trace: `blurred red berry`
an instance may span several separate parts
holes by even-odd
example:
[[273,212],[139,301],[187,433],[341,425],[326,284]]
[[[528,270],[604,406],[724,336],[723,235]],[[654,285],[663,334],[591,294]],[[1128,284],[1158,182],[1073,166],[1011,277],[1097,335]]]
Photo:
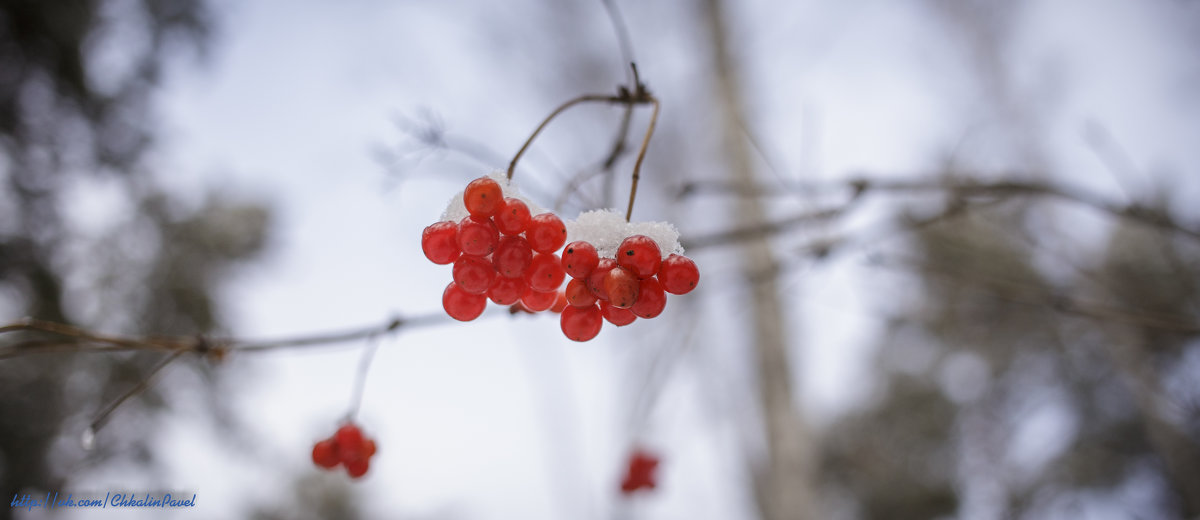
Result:
[[656,488],[655,472],[660,462],[658,458],[652,454],[641,449],[636,449],[630,456],[626,473],[621,484],[621,491],[625,494],[629,494],[640,489],[652,489]]
[[364,457],[364,458],[357,459],[345,463],[347,474],[354,479],[360,478],[366,474],[369,468],[369,459]]
[[327,469],[335,467],[340,461],[338,454],[337,445],[333,439],[326,439],[316,443],[313,448],[312,453],[312,458],[314,463],[319,466]]

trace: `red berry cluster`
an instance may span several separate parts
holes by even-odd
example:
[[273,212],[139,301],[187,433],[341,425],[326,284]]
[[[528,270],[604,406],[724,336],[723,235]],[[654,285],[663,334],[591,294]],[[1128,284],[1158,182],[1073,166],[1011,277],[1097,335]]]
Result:
[[331,437],[320,441],[315,444],[312,451],[312,459],[315,464],[326,469],[332,469],[340,464],[344,465],[349,476],[353,478],[361,478],[368,470],[370,457],[376,454],[376,445],[374,440],[366,438],[358,426],[350,423],[340,427]]
[[628,495],[640,489],[654,489],[656,485],[654,473],[660,461],[655,455],[642,449],[637,449],[630,456],[627,470],[620,487],[622,494]]
[[562,221],[552,213],[531,214],[527,204],[516,198],[504,196],[500,184],[488,177],[481,177],[469,183],[463,194],[463,202],[469,215],[458,222],[441,221],[428,226],[422,234],[422,248],[427,258],[438,265],[453,264],[452,274],[453,280],[445,289],[442,299],[443,306],[449,316],[460,321],[471,321],[482,313],[489,299],[500,305],[520,304],[523,309],[536,312],[551,309],[559,298],[559,289],[565,277],[560,258],[554,253],[565,243],[567,231]]
[[674,253],[664,259],[655,241],[643,235],[634,235],[624,239],[616,250],[615,259],[599,258],[595,247],[590,242],[579,240],[566,245],[562,257],[563,268],[572,279],[567,284],[565,292],[569,307],[562,311],[560,325],[567,338],[577,341],[586,341],[596,336],[602,327],[602,318],[617,326],[628,325],[638,318],[651,319],[656,317],[664,310],[668,293],[682,295],[694,289],[699,280],[698,268],[692,259]]
[[[518,198],[505,197],[499,183],[487,176],[470,181],[463,193],[463,202],[468,215],[458,222],[442,221],[426,227],[422,236],[422,249],[427,258],[438,265],[453,264],[452,281],[443,292],[442,303],[448,315],[463,322],[478,318],[490,299],[496,304],[512,306],[513,311],[537,312],[547,310],[561,313],[560,326],[565,336],[575,341],[589,341],[599,333],[604,319],[617,326],[629,325],[639,317],[649,319],[659,316],[666,305],[666,293],[683,295],[695,288],[700,276],[694,261],[674,253],[664,259],[657,243],[646,235],[631,235],[622,241],[613,258],[600,258],[594,245],[582,239],[566,245],[560,258],[556,253],[565,243],[568,231],[560,218],[549,212],[532,216],[529,207]],[[571,278],[563,292],[559,290],[568,274]]]

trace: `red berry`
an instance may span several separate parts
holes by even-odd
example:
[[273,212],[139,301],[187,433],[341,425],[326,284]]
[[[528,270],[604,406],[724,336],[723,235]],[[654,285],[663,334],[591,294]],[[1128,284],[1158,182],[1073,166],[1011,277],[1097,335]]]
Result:
[[486,307],[487,299],[483,294],[472,294],[465,291],[454,282],[451,282],[444,291],[442,299],[443,307],[449,316],[460,321],[470,321],[478,317]]
[[432,224],[424,229],[421,241],[422,249],[426,257],[435,264],[444,265],[452,262],[461,254],[457,241],[457,232],[458,226],[452,222],[443,221]]
[[601,312],[604,318],[611,323],[617,326],[624,326],[636,321],[636,315],[628,309],[623,309],[612,306],[608,301],[600,301]]
[[342,462],[346,463],[354,460],[367,458],[363,450],[364,437],[360,429],[355,424],[346,424],[339,428],[334,435],[334,440],[337,446],[338,455]]
[[615,259],[604,258],[599,260],[596,268],[590,273],[586,279],[587,288],[600,300],[608,300],[609,298],[604,286],[604,281],[608,273],[617,266]]
[[318,442],[314,445],[312,453],[312,459],[315,464],[321,467],[329,469],[335,467],[340,461],[338,454],[337,445],[333,439],[327,439]]
[[366,474],[369,468],[369,458],[362,458],[347,462],[345,466],[349,476],[353,478],[359,478]]
[[659,281],[654,278],[647,278],[639,281],[639,287],[637,301],[629,308],[635,315],[642,318],[651,319],[656,317],[664,310],[667,300],[666,294],[662,288]]
[[532,258],[532,251],[525,239],[520,237],[507,236],[501,238],[493,254],[493,263],[497,272],[504,277],[519,277],[523,276]]
[[651,239],[643,235],[636,235],[625,238],[620,244],[616,253],[616,260],[619,265],[631,271],[639,278],[646,278],[651,277],[658,273],[662,262],[660,247]]
[[686,294],[695,288],[698,283],[699,277],[698,268],[694,261],[684,256],[676,254],[672,254],[664,260],[657,276],[664,290],[669,293],[679,295]]
[[498,232],[493,222],[489,219],[477,219],[473,217],[465,217],[458,224],[457,242],[460,250],[464,254],[480,256],[485,256],[493,252],[498,242]]
[[579,307],[569,306],[563,309],[560,319],[560,327],[566,337],[571,340],[581,342],[590,340],[598,334],[602,326],[602,316],[599,308],[595,304],[585,307]]
[[452,274],[454,282],[464,291],[471,294],[485,294],[496,276],[496,270],[491,262],[484,258],[472,255],[462,255],[454,263]]
[[364,451],[367,457],[371,457],[375,455],[377,451],[377,447],[375,441],[371,439],[367,439],[364,443]]
[[565,295],[562,291],[558,291],[556,299],[550,310],[555,313],[561,313],[569,304]]
[[502,189],[496,181],[488,177],[481,177],[470,182],[464,191],[463,196],[464,204],[469,214],[479,218],[490,218],[500,210],[503,201]]
[[527,289],[527,285],[522,278],[512,278],[501,276],[497,276],[490,287],[487,292],[487,296],[494,302],[501,305],[510,305],[518,302]]
[[639,489],[654,489],[656,485],[654,473],[660,461],[656,456],[638,448],[630,457],[626,474],[621,485],[621,489],[626,495]]
[[520,304],[528,311],[533,312],[540,312],[552,308],[558,297],[558,291],[554,290],[548,291],[539,291],[529,287],[521,298]]
[[534,255],[525,274],[525,281],[531,288],[540,291],[556,291],[562,284],[565,277],[565,273],[561,265],[560,259],[554,253],[539,253]]
[[574,241],[565,246],[562,256],[562,264],[566,273],[573,278],[585,278],[597,267],[599,260],[597,252],[595,248],[591,243],[584,241]]
[[636,302],[639,290],[639,280],[633,272],[625,268],[619,266],[610,270],[603,281],[604,289],[608,296],[608,301],[615,307],[627,309],[633,306]]
[[580,279],[571,279],[567,284],[565,290],[565,295],[569,304],[576,307],[586,307],[594,305],[598,300],[587,287],[585,282]]
[[531,218],[530,222],[525,232],[526,237],[532,249],[537,252],[546,253],[551,253],[559,249],[565,242],[567,234],[566,227],[558,217],[552,213],[542,213]]
[[507,235],[517,235],[525,231],[531,219],[530,211],[527,205],[522,201],[516,198],[508,197],[503,200],[503,203],[494,217],[494,221],[500,233]]

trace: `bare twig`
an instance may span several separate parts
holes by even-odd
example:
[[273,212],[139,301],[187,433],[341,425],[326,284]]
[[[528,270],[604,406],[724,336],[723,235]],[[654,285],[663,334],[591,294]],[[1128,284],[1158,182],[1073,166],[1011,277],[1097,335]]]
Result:
[[644,159],[650,141],[656,126],[657,121],[660,111],[660,103],[657,99],[653,99],[653,111],[634,166],[628,206],[626,216],[626,222],[630,221],[634,205],[640,174],[640,169]]
[[94,435],[106,422],[111,415],[122,404],[128,400],[144,391],[148,388],[153,377],[169,364],[187,351],[184,349],[179,349],[166,356],[150,369],[146,375],[133,387],[123,394],[100,411],[89,425],[88,430]]
[[1180,223],[1165,211],[1135,204],[1118,204],[1082,190],[1044,183],[1013,180],[1005,180],[988,182],[978,181],[932,180],[900,181],[860,178],[832,184],[795,184],[783,187],[747,186],[734,183],[709,181],[689,183],[682,188],[680,195],[685,196],[703,193],[723,193],[754,197],[785,193],[791,188],[800,188],[813,191],[850,189],[857,193],[880,192],[896,193],[939,192],[962,198],[975,197],[988,197],[1007,198],[1020,196],[1052,198],[1085,206],[1121,218],[1200,239],[1200,230]]

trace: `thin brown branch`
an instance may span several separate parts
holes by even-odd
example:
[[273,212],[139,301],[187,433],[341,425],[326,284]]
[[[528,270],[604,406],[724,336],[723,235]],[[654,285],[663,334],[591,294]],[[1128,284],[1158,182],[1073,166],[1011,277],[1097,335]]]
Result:
[[961,198],[987,197],[1006,198],[1019,196],[1042,197],[1078,204],[1121,218],[1200,239],[1200,230],[1177,222],[1171,215],[1160,209],[1133,204],[1116,203],[1079,189],[1044,183],[1013,180],[991,181],[920,180],[914,181],[857,178],[840,183],[794,183],[788,186],[776,186],[738,185],[734,183],[715,181],[692,182],[683,186],[678,196],[690,196],[705,193],[723,193],[741,196],[760,197],[787,193],[796,189],[810,190],[814,192],[852,189],[856,194],[876,192],[891,193],[916,193],[920,192],[943,193]]
[[166,356],[153,367],[148,372],[136,385],[115,400],[99,412],[89,426],[89,431],[93,434],[101,428],[114,411],[129,399],[145,391],[149,386],[154,376],[169,364],[187,351],[184,349],[179,349]]
[[653,111],[644,137],[635,162],[632,176],[632,180],[626,217],[626,222],[630,221],[634,205],[640,174],[640,169],[643,162],[652,136],[655,129],[661,106],[660,102],[656,99],[652,99],[653,107]]
[[617,96],[596,94],[587,94],[572,99],[560,105],[554,110],[540,123],[518,151],[511,161],[507,171],[507,178],[511,181],[517,163],[535,139],[554,118],[568,109],[578,104],[589,102],[596,102],[619,103],[625,102],[621,96]]

